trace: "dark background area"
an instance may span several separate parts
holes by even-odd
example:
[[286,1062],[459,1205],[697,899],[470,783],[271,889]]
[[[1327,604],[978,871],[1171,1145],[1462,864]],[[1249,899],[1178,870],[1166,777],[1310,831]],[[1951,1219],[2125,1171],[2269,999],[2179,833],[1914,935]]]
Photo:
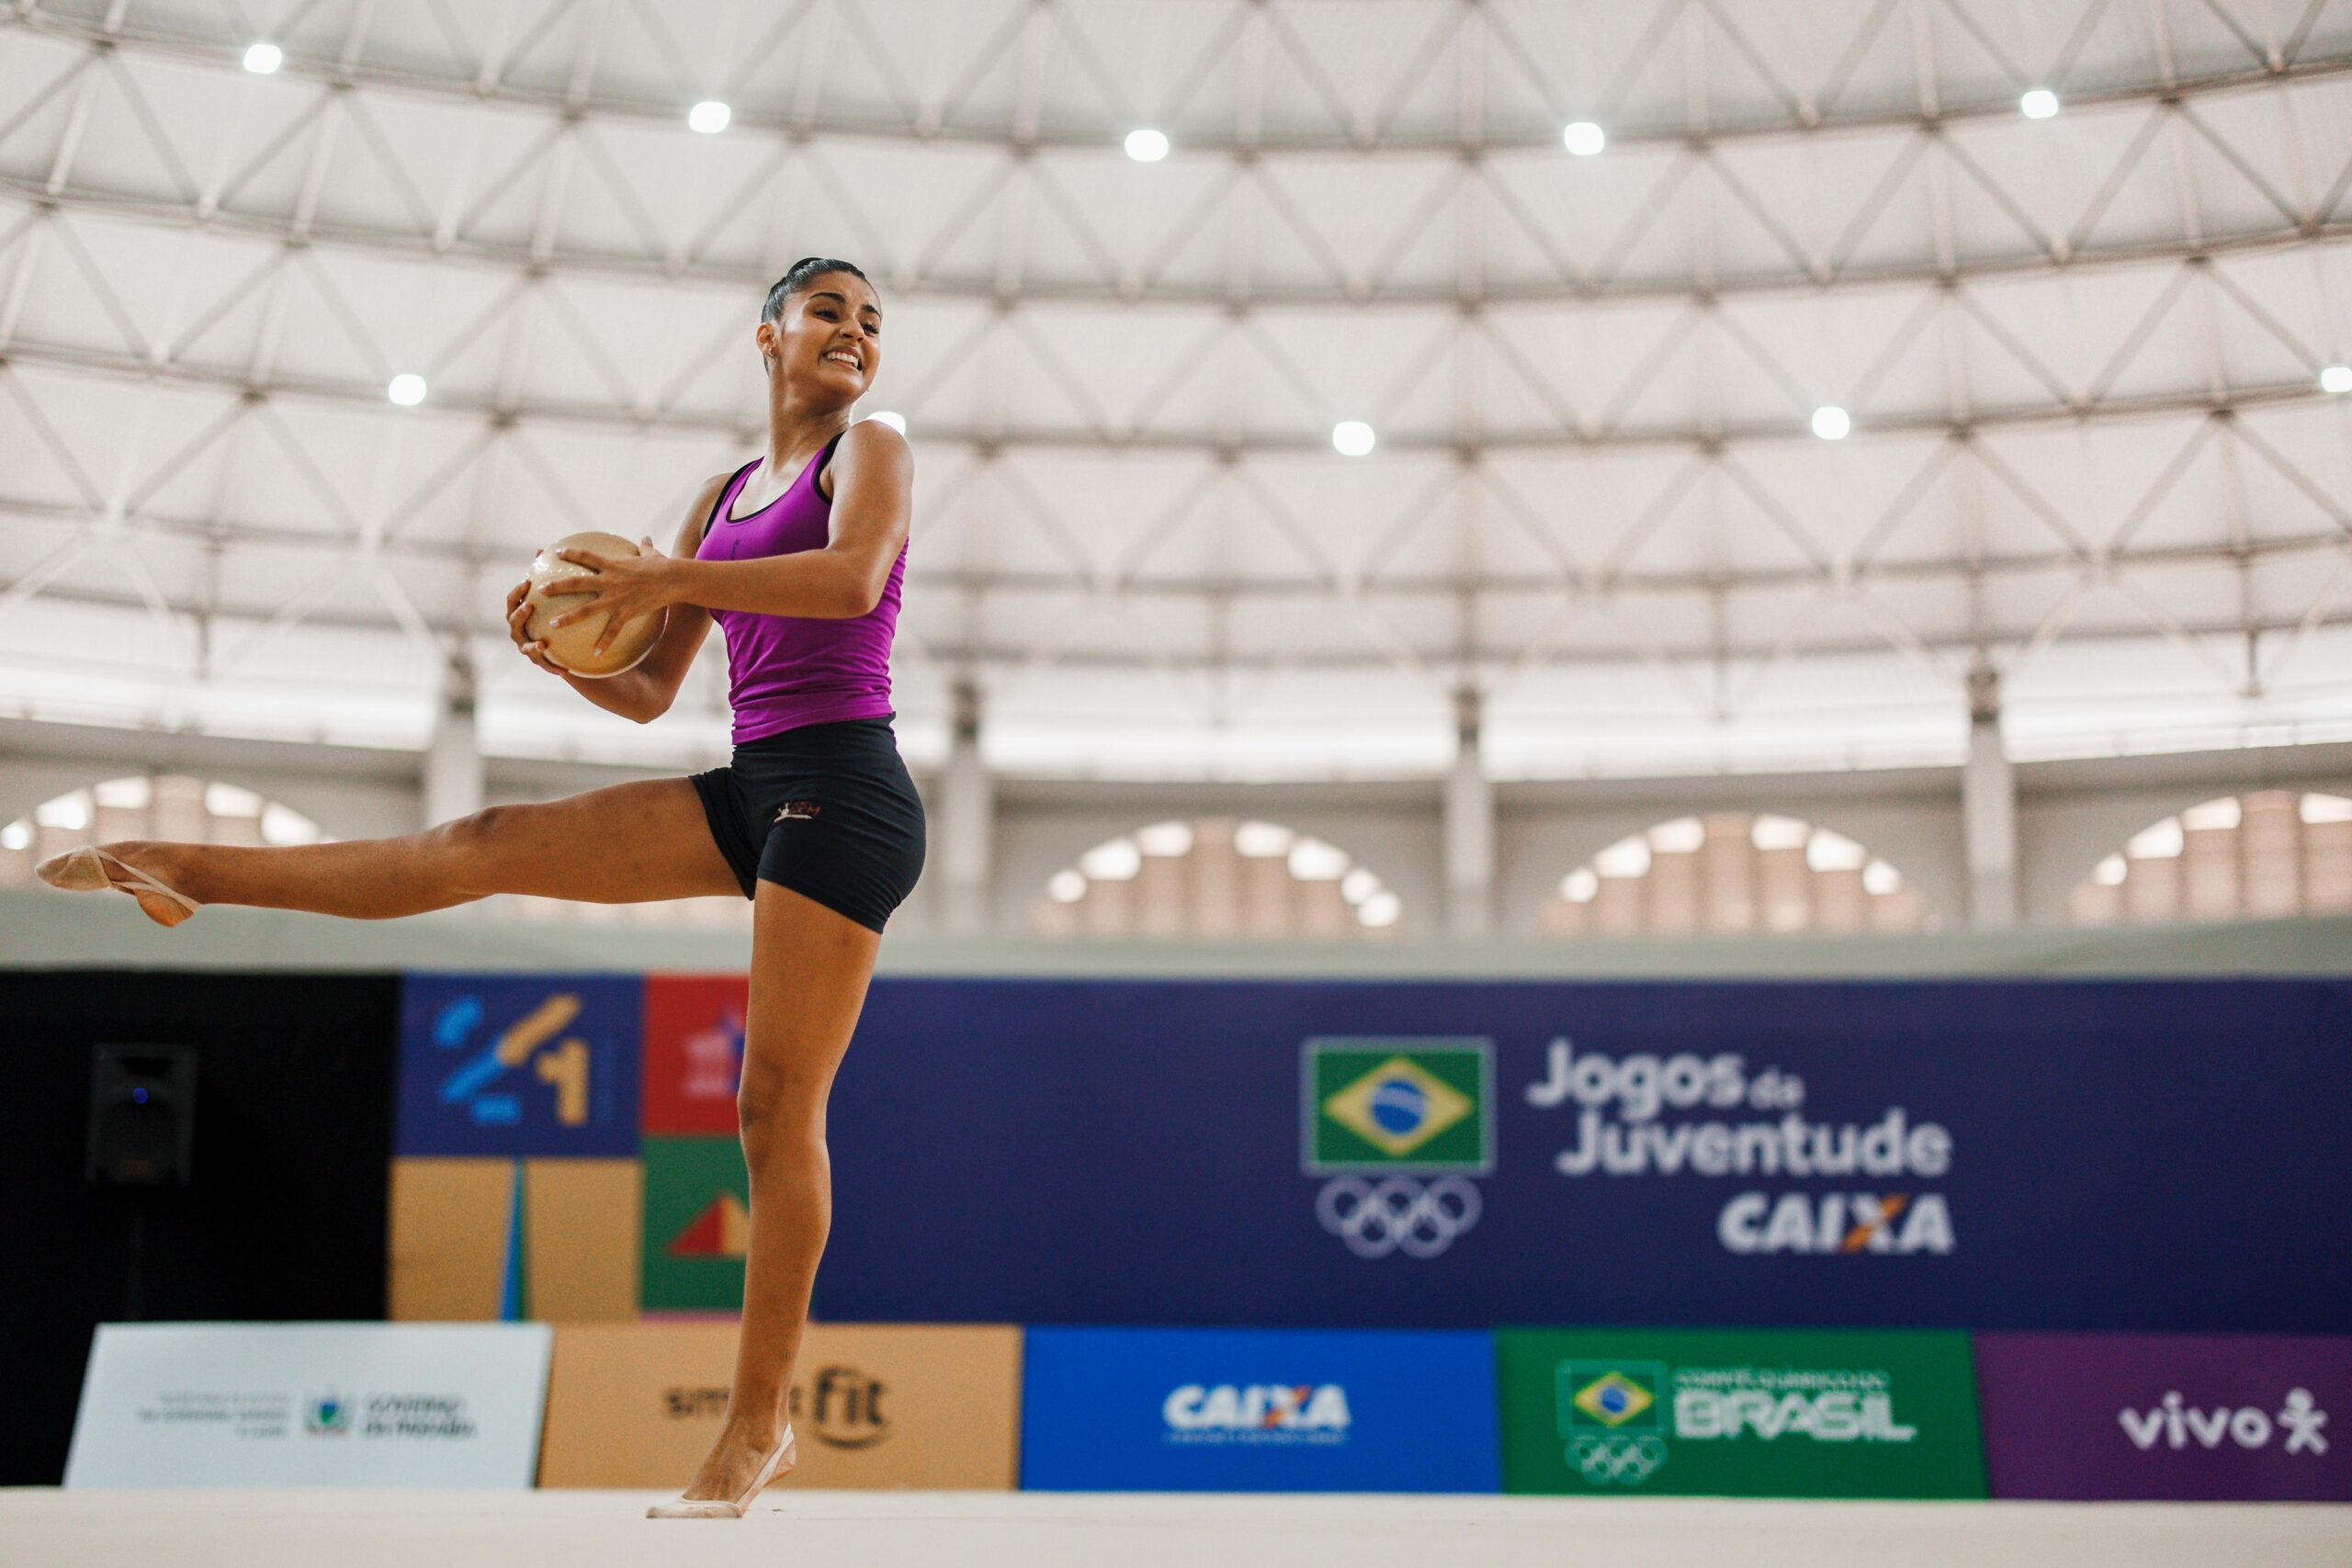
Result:
[[[54,1484],[61,1482],[93,1327],[105,1321],[380,1319],[385,1303],[387,1201],[400,979],[395,976],[279,976],[107,971],[0,974],[0,1484]],[[94,1187],[84,1175],[94,1043],[187,1043],[198,1052],[191,1185],[134,1193]]]

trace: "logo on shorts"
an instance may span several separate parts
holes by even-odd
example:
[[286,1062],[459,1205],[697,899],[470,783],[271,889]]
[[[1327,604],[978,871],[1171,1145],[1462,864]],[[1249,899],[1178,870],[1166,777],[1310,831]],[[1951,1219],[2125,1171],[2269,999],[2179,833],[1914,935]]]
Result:
[[787,802],[783,804],[773,821],[816,819],[821,810],[821,803],[803,800]]

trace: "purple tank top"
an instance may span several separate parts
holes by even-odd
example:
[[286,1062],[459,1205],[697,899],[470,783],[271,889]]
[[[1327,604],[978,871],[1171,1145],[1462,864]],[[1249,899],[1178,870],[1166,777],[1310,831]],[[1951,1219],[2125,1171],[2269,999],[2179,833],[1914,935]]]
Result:
[[[899,604],[906,553],[902,546],[875,610],[855,618],[805,618],[729,610],[710,611],[723,632],[729,654],[732,741],[738,745],[807,725],[891,716],[888,660]],[[695,554],[703,560],[748,559],[823,547],[829,543],[831,503],[816,484],[840,440],[838,435],[809,462],[777,501],[745,518],[732,517],[733,503],[760,460],[740,468],[721,492]]]

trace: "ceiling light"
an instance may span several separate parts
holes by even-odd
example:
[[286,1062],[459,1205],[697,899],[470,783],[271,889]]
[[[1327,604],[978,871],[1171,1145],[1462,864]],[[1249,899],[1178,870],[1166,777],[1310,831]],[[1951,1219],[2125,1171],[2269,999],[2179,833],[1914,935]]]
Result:
[[1805,844],[1806,863],[1815,872],[1843,872],[1865,869],[1868,856],[1862,846],[1852,840],[1826,829],[1815,828]]
[[2060,103],[2056,95],[2048,89],[2035,88],[2024,93],[2019,101],[2020,112],[2030,119],[2044,119],[2054,117],[2059,112]]
[[268,74],[276,73],[283,62],[283,54],[279,46],[267,42],[255,42],[248,47],[243,57],[243,68],[254,74]]
[[1696,817],[1687,817],[1658,824],[1648,830],[1646,836],[1654,851],[1668,852],[1691,852],[1697,851],[1703,841],[1705,834],[1703,824]]
[[902,435],[906,434],[907,423],[904,415],[895,412],[884,411],[866,416],[872,421],[882,423],[893,429]]
[[689,111],[688,123],[693,130],[707,134],[716,134],[727,129],[731,119],[731,109],[726,103],[715,100],[705,100],[695,104]]
[[1189,823],[1178,819],[1152,825],[1140,829],[1135,835],[1140,852],[1147,856],[1159,858],[1180,857],[1190,853],[1193,845],[1193,832]]
[[2235,829],[2242,824],[2242,809],[2240,801],[2234,796],[2223,796],[2191,807],[2180,814],[2185,829]]
[[266,802],[261,817],[261,834],[266,845],[289,845],[316,843],[322,840],[323,835],[315,823],[289,808],[275,802]]
[[1569,873],[1561,885],[1561,894],[1568,902],[1580,904],[1592,901],[1599,892],[1599,879],[1597,874],[1588,867]]
[[1600,126],[1590,121],[1576,121],[1566,126],[1563,132],[1563,144],[1568,152],[1580,156],[1590,156],[1600,153],[1606,146],[1606,134]]
[[2322,369],[2319,378],[2319,384],[2323,391],[2332,394],[2352,393],[2352,366],[2332,365]]
[[2352,821],[2352,800],[2331,795],[2310,793],[2302,795],[2299,803],[2299,817],[2305,825]]
[[1637,834],[1603,849],[1595,858],[1591,867],[1600,876],[1613,879],[1637,878],[1648,873],[1652,860],[1652,852],[1645,838]]
[[36,822],[41,826],[77,831],[87,829],[92,822],[92,806],[87,791],[76,791],[54,798],[37,807],[34,814]]
[[1080,857],[1080,868],[1090,881],[1126,881],[1137,876],[1141,867],[1141,852],[1132,839],[1121,838],[1097,846]]
[[1358,919],[1364,927],[1377,929],[1393,925],[1401,915],[1401,902],[1394,892],[1383,891],[1372,896],[1357,908]]
[[1088,886],[1086,878],[1076,870],[1066,869],[1056,874],[1048,883],[1048,894],[1055,901],[1067,904],[1077,902],[1084,897]]
[[1851,431],[1851,420],[1846,411],[1835,405],[1826,405],[1815,410],[1811,417],[1811,429],[1817,437],[1826,440],[1838,440],[1845,438]]
[[394,404],[404,407],[417,406],[424,400],[428,389],[424,377],[412,373],[402,373],[394,376],[388,385],[387,395]]
[[1361,457],[1372,453],[1375,444],[1374,432],[1369,424],[1362,421],[1348,420],[1338,423],[1332,429],[1331,439],[1334,448],[1343,456]]
[[1381,890],[1379,879],[1369,868],[1359,866],[1349,871],[1341,880],[1340,891],[1349,903],[1358,905]]
[[1864,885],[1866,892],[1874,897],[1887,897],[1898,891],[1903,884],[1900,874],[1888,863],[1881,860],[1871,860],[1864,868]]
[[1156,163],[1165,158],[1170,151],[1170,140],[1163,132],[1151,129],[1138,129],[1128,133],[1124,143],[1126,153],[1133,160],[1141,163]]
[[1296,837],[1292,829],[1276,824],[1254,820],[1242,822],[1235,830],[1234,846],[1237,853],[1245,858],[1274,858],[1287,855]]
[[1329,843],[1312,838],[1300,838],[1293,844],[1287,862],[1292,876],[1302,881],[1339,881],[1349,870],[1350,861],[1346,853]]
[[99,807],[120,809],[142,809],[151,804],[153,793],[151,782],[143,775],[131,775],[101,782],[91,787],[96,804]]
[[206,784],[203,798],[206,811],[215,817],[257,818],[263,814],[265,799],[257,793],[243,787],[219,782]]

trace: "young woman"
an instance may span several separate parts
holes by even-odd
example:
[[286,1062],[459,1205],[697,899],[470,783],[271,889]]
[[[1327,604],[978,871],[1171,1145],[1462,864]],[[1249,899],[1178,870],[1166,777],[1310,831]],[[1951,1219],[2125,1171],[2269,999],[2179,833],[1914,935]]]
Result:
[[888,660],[899,602],[911,496],[911,455],[899,432],[850,412],[877,373],[882,317],[875,291],[857,267],[808,257],[770,289],[754,337],[766,370],[769,442],[763,457],[705,483],[678,531],[674,554],[619,558],[568,551],[593,577],[559,624],[609,611],[608,627],[667,606],[667,624],[652,652],[630,672],[596,681],[566,674],[526,632],[525,583],[507,594],[508,631],[522,654],[598,705],[644,723],[669,709],[714,618],[728,643],[734,747],[731,765],[691,777],[624,784],[542,805],[497,807],[406,838],[254,849],[132,840],[82,850],[43,864],[39,874],[60,888],[130,892],[153,919],[175,926],[209,902],[370,918],[401,917],[506,892],[599,902],[646,901],[741,891],[754,903],[754,950],[738,1111],[752,1192],[745,1301],[732,1393],[722,1432],[679,1501],[650,1510],[657,1517],[739,1517],[762,1486],[794,1461],[785,1403],[831,1212],[825,1111],[830,1087],[863,1004],[887,918],[915,886],[924,857],[923,807],[894,745]]

